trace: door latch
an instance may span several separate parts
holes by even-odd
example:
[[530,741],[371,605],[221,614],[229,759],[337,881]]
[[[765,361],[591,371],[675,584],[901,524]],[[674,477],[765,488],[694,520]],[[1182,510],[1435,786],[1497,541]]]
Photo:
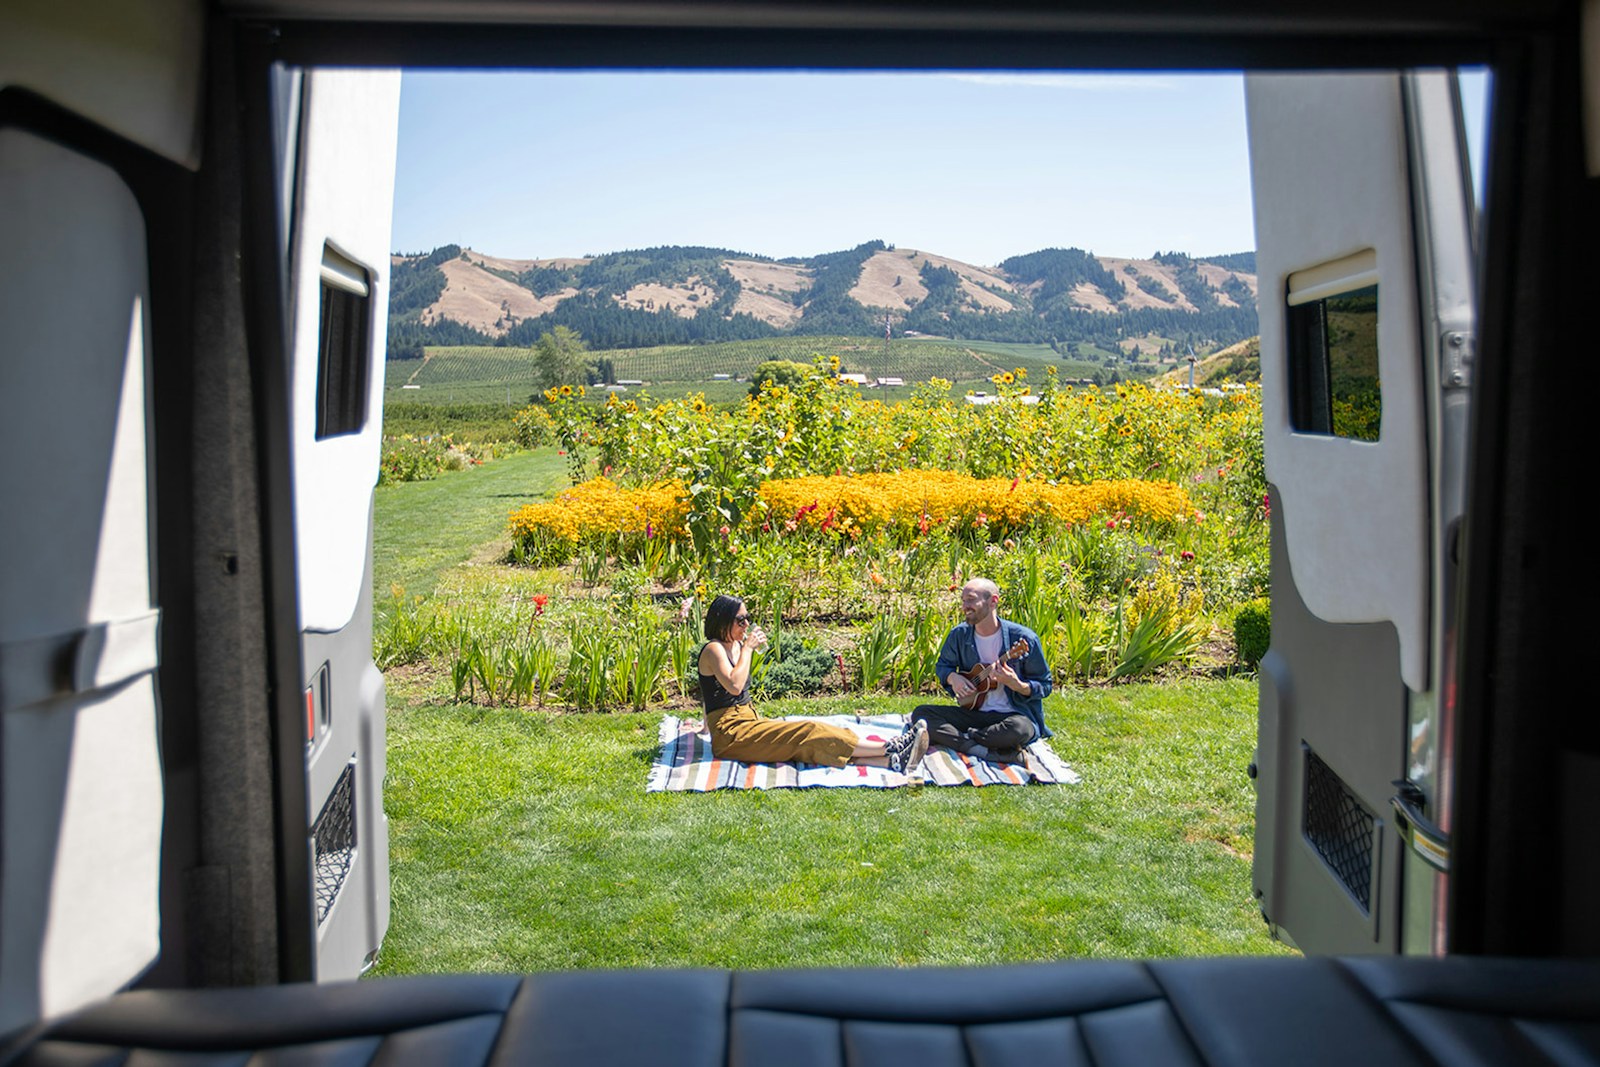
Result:
[[1427,800],[1419,786],[1405,778],[1391,783],[1398,789],[1390,802],[1395,815],[1396,830],[1407,846],[1429,865],[1442,872],[1448,871],[1450,854],[1449,837],[1438,825],[1423,815],[1422,809]]

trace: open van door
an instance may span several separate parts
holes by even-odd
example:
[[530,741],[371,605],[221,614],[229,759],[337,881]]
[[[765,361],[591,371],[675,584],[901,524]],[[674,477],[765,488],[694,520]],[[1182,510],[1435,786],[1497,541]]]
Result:
[[1466,425],[1473,347],[1473,215],[1456,77],[1446,70],[1323,75],[1272,74],[1247,77],[1246,90],[1257,242],[1265,452],[1271,511],[1272,637],[1260,674],[1254,890],[1273,930],[1314,953],[1429,952],[1443,948],[1444,895],[1449,864],[1451,710],[1448,693],[1453,547],[1462,511]]
[[279,72],[276,97],[282,141],[279,168],[290,342],[290,436],[294,494],[296,581],[303,679],[309,860],[315,942],[315,976],[320,980],[355,977],[374,960],[387,927],[389,911],[387,826],[381,798],[385,764],[385,685],[372,657],[372,516],[380,453],[391,224],[400,86],[399,71],[315,69]]

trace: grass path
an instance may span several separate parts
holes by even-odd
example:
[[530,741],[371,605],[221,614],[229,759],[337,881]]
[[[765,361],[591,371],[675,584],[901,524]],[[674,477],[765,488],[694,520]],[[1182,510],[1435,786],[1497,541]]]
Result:
[[409,593],[431,593],[445,571],[467,560],[482,546],[505,534],[507,516],[520,505],[533,502],[566,485],[566,461],[550,448],[518,453],[465,472],[449,472],[434,480],[382,486],[377,489],[375,509],[374,586],[375,603],[382,605],[391,598],[391,585],[398,584]]

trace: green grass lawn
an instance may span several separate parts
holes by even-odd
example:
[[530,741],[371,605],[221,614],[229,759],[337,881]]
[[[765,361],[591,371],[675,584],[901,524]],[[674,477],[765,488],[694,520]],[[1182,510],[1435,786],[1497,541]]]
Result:
[[[390,822],[392,915],[378,973],[533,970],[584,967],[948,964],[1096,957],[1276,953],[1251,897],[1249,868],[1255,799],[1245,771],[1255,743],[1255,684],[1248,680],[1200,680],[1067,690],[1045,703],[1056,750],[1084,776],[1079,786],[644,794],[661,714],[575,714],[454,704],[450,679],[435,667],[390,671],[386,808]],[[424,482],[378,489],[376,581],[381,605],[393,581],[414,592],[471,587],[469,570],[498,554],[505,516],[515,505],[564,485],[564,460],[542,449]],[[909,711],[912,698],[838,698],[766,704],[769,714]]]
[[391,585],[402,586],[408,594],[430,594],[446,570],[470,560],[492,541],[506,540],[502,552],[510,545],[506,533],[507,516],[519,506],[538,500],[567,485],[566,461],[549,448],[512,455],[467,471],[449,472],[434,480],[382,486],[376,492],[374,532],[374,596],[379,608],[391,598]]
[[[1285,952],[1269,938],[1251,897],[1248,867],[1254,797],[1244,771],[1254,744],[1254,683],[1199,681],[1073,691],[1046,703],[1056,748],[1084,777],[1077,786],[644,794],[660,714],[574,715],[450,705],[438,680],[416,675],[392,680],[387,805],[390,820],[393,913],[380,972],[513,971],[594,967],[954,964],[1102,957]],[[864,706],[849,699],[768,705],[770,713],[834,713]],[[872,710],[909,710],[911,700],[868,701]]]

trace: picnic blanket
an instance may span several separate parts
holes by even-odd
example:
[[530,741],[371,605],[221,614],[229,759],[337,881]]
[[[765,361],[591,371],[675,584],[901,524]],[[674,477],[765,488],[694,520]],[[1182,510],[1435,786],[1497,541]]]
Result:
[[[1024,764],[991,763],[941,748],[931,748],[923,762],[908,775],[884,768],[851,764],[841,768],[810,764],[750,764],[715,758],[701,720],[668,715],[663,718],[659,733],[661,748],[647,778],[646,792],[676,791],[705,792],[720,789],[752,789],[838,787],[890,788],[912,784],[947,785],[1023,785],[1032,782],[1051,784],[1076,784],[1081,778],[1041,739],[1026,748]],[[869,739],[886,740],[904,729],[906,718],[897,715],[867,716],[836,715],[812,717],[792,715],[789,719],[813,719],[846,727]]]

